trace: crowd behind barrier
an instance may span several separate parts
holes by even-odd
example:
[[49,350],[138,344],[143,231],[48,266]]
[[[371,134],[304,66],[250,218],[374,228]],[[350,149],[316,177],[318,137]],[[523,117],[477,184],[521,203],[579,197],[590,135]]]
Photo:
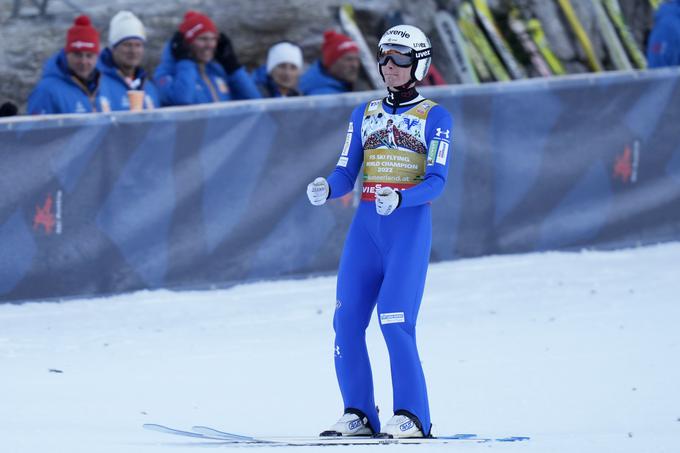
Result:
[[[149,111],[0,119],[0,280],[0,301],[14,301],[112,294],[148,288],[207,288],[256,279],[302,276],[334,271],[358,194],[314,208],[306,200],[305,187],[315,176],[331,171],[343,146],[350,111],[360,102],[383,95],[382,91],[339,95],[233,102]],[[426,89],[425,94],[444,105],[454,116],[451,169],[446,191],[433,205],[434,228],[432,257],[435,261],[482,255],[564,249],[625,247],[680,239],[680,85],[680,68],[549,79],[470,87],[450,86]]]

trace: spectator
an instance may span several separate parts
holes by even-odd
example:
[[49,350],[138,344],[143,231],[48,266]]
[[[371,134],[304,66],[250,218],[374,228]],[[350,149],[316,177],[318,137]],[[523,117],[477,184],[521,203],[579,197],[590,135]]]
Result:
[[169,43],[164,48],[160,64],[155,73],[155,78],[160,92],[162,105],[184,105],[216,102],[237,99],[261,98],[257,88],[247,72],[238,61],[230,40],[224,33],[220,33],[210,18],[196,11],[187,11],[183,21]]
[[29,97],[28,106],[28,114],[52,114],[98,112],[109,112],[110,108],[106,99],[100,96],[100,73],[96,67],[97,60],[99,53],[99,35],[97,31],[92,25],[89,17],[82,15],[76,18],[73,25],[67,32],[65,47],[47,61],[44,66],[42,78]]
[[300,79],[300,91],[305,95],[342,93],[352,91],[359,74],[360,62],[358,52],[358,45],[347,36],[328,29],[324,34],[324,41],[322,47],[322,55],[321,60],[314,63]]
[[18,107],[13,103],[8,101],[0,105],[0,117],[6,117],[13,116],[17,115],[18,111]]
[[299,46],[290,42],[281,42],[271,46],[268,52],[266,64],[255,70],[253,74],[253,79],[263,97],[280,97],[299,96],[298,85],[300,75],[303,65],[303,61],[302,52]]
[[144,57],[146,34],[144,25],[134,14],[128,11],[121,11],[112,18],[109,28],[109,46],[103,50],[99,58],[98,67],[102,75],[103,83],[107,86],[106,95],[112,110],[130,110],[130,98],[128,91],[139,91],[143,101],[141,108],[152,109],[160,106],[157,89],[149,79],[141,64]]
[[669,66],[676,66],[680,65],[680,0],[670,0],[660,6],[655,16],[655,23],[648,40],[647,54],[648,64],[650,68]]

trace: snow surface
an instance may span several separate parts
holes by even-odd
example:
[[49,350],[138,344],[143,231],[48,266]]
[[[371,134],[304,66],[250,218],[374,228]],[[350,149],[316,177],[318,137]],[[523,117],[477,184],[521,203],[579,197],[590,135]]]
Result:
[[[339,417],[342,407],[334,375],[332,318],[335,301],[335,277],[241,285],[228,290],[197,292],[152,291],[101,299],[0,306],[0,451],[7,453],[113,452],[174,453],[235,448],[143,430],[142,423],[161,423],[185,429],[200,423],[246,434],[310,435],[325,429]],[[493,436],[528,435],[529,442],[481,444],[462,442],[457,445],[328,447],[358,451],[406,451],[599,452],[680,452],[680,242],[650,247],[610,252],[550,253],[470,259],[431,265],[419,322],[419,347],[428,382],[435,434],[470,433]],[[387,352],[374,319],[367,334],[383,421],[391,416],[391,391]]]

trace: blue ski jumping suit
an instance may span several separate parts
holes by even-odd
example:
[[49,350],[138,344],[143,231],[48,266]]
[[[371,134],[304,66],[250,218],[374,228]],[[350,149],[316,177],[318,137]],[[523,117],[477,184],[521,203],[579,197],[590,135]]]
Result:
[[[327,179],[330,187],[330,198],[340,197],[352,190],[360,168],[364,166],[362,199],[348,233],[338,271],[336,312],[334,318],[336,372],[345,408],[359,410],[366,415],[374,432],[380,432],[380,423],[375,404],[371,370],[364,333],[376,305],[381,329],[389,351],[393,389],[394,411],[406,411],[418,418],[425,436],[429,434],[431,427],[426,384],[417,349],[415,327],[424,287],[431,246],[431,201],[441,193],[446,181],[451,154],[452,118],[443,107],[419,95],[412,101],[395,106],[387,99],[371,101],[355,109],[351,118],[344,147],[335,169]],[[386,185],[400,191],[401,203],[391,215],[381,216],[375,211],[375,191]]]

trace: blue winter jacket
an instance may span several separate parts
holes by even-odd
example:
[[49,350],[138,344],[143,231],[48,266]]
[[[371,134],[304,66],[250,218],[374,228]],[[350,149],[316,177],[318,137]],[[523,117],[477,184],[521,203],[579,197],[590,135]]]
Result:
[[42,78],[29,97],[27,110],[29,114],[54,114],[100,112],[106,112],[110,110],[106,100],[102,101],[102,94],[106,95],[107,90],[101,78],[98,70],[93,82],[86,86],[73,75],[68,68],[65,53],[63,49],[48,59],[44,65]]
[[[263,97],[282,97],[282,95],[274,81],[267,71],[266,65],[262,65],[254,71],[251,76],[258,89]],[[298,90],[290,90],[287,95],[288,97],[301,95]]]
[[655,25],[649,37],[647,51],[648,66],[651,68],[667,66],[675,66],[680,65],[680,0],[673,0],[665,3],[660,6],[655,16]]
[[252,99],[261,98],[257,88],[243,66],[230,75],[227,75],[222,66],[214,60],[205,65],[200,65],[192,60],[186,59],[176,61],[172,55],[169,42],[165,44],[162,55],[161,61],[155,72],[154,77],[157,86],[160,93],[161,105],[165,106],[174,105],[186,105],[226,101],[234,99]]
[[101,54],[98,61],[97,66],[101,74],[102,80],[107,87],[107,99],[112,110],[129,110],[129,101],[127,93],[128,89],[144,90],[146,94],[144,104],[144,109],[151,109],[160,107],[158,92],[154,84],[147,76],[143,68],[137,68],[135,81],[139,81],[139,86],[129,87],[123,76],[116,66],[114,62],[111,50],[107,47]]
[[352,88],[351,84],[337,79],[328,74],[318,60],[301,76],[299,85],[300,91],[305,95],[328,94],[336,94],[350,92]]

